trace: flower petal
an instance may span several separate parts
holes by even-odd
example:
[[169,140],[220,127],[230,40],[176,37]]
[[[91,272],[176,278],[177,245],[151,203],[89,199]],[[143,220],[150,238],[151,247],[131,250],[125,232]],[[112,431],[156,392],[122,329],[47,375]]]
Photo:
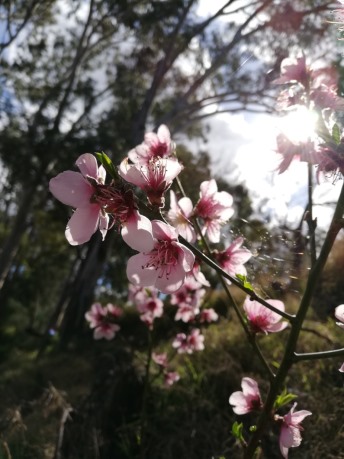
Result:
[[136,285],[143,287],[154,287],[155,283],[158,276],[158,271],[154,267],[148,268],[146,266],[150,259],[150,256],[140,253],[139,254],[132,256],[128,261],[126,273],[129,281]]
[[75,208],[82,207],[86,207],[90,205],[90,199],[94,192],[93,188],[84,178],[80,173],[72,171],[65,171],[50,180],[49,184],[49,188],[54,197],[56,198],[64,204],[68,205]]
[[182,265],[178,264],[172,268],[167,276],[165,271],[162,275],[161,273],[157,276],[155,284],[156,288],[162,292],[167,294],[172,293],[176,291],[181,287],[185,280],[185,271]]
[[100,213],[99,206],[94,204],[84,208],[78,208],[73,214],[67,225],[65,233],[66,237],[68,241],[71,245],[79,245],[89,241],[89,240],[98,228],[99,222]]
[[252,396],[259,396],[260,398],[260,391],[259,393],[258,383],[253,379],[248,377],[244,377],[242,380],[241,385],[243,392],[245,396],[251,395]]
[[149,219],[135,211],[129,218],[122,227],[121,234],[125,242],[132,248],[140,252],[150,252],[154,247],[154,240],[152,232],[152,225]]
[[152,223],[152,228],[154,237],[159,240],[177,240],[178,236],[176,229],[169,225],[159,220],[153,220]]
[[98,167],[96,158],[91,154],[87,153],[82,155],[77,159],[76,164],[84,177],[89,176],[97,180],[98,178]]
[[339,321],[344,323],[344,304],[343,304],[341,305],[340,305],[335,308],[335,312],[334,314],[335,316]]

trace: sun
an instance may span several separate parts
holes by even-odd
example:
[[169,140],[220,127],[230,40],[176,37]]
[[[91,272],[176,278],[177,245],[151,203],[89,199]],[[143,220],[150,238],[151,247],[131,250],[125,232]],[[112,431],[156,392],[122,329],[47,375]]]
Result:
[[299,106],[294,110],[290,112],[282,118],[277,120],[277,124],[279,131],[285,135],[290,141],[297,144],[299,143],[306,142],[314,137],[318,120],[318,116],[315,112],[310,110],[303,106]]

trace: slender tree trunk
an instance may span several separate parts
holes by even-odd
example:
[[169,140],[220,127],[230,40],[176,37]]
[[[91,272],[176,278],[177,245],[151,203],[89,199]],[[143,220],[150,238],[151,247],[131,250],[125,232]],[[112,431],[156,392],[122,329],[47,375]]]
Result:
[[27,228],[27,222],[34,199],[37,184],[33,183],[28,189],[25,189],[23,197],[19,205],[16,217],[15,217],[12,228],[4,242],[0,256],[0,289],[2,288],[12,264],[14,258],[18,250],[22,236],[23,236]]
[[69,293],[69,298],[62,321],[60,329],[60,344],[62,348],[66,347],[73,336],[77,334],[83,326],[85,313],[93,301],[95,288],[97,281],[101,276],[112,246],[114,237],[111,233],[107,235],[105,241],[102,241],[99,231],[93,238],[90,243],[86,257],[80,265],[73,284],[70,288]]

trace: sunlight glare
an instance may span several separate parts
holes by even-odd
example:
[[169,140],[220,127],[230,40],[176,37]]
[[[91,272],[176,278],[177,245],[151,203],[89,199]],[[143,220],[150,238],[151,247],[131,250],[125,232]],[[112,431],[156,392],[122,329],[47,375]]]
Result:
[[278,126],[280,130],[291,142],[296,143],[305,142],[310,139],[314,137],[316,127],[317,119],[318,118],[316,113],[307,109],[306,107],[300,106],[297,109],[289,113],[278,121]]

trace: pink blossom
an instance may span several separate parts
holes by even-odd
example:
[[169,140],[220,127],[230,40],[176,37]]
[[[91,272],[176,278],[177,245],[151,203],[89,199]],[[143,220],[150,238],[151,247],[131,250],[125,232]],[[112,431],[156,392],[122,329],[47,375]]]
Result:
[[278,170],[280,174],[286,171],[294,159],[307,162],[314,164],[316,156],[315,155],[315,147],[314,142],[310,140],[306,142],[292,143],[294,142],[290,141],[286,135],[281,133],[277,137],[277,147],[276,152],[282,155],[282,160],[278,167]]
[[160,366],[164,368],[166,368],[168,363],[167,356],[167,355],[168,354],[164,353],[159,354],[154,352],[152,354],[152,358],[155,363]]
[[217,243],[220,239],[220,227],[230,219],[234,212],[233,207],[232,209],[233,200],[232,196],[228,193],[224,191],[222,192],[218,192],[217,183],[213,178],[212,180],[202,182],[200,189],[200,198],[194,210],[195,215],[203,220],[204,226],[202,230],[203,235],[207,234],[210,242]]
[[165,372],[164,375],[164,381],[165,385],[169,387],[171,386],[180,379],[180,375],[176,372]]
[[186,304],[190,305],[194,307],[199,307],[201,301],[206,293],[205,289],[201,288],[202,286],[189,272],[185,279],[184,285],[173,294],[171,296],[171,304],[180,306],[181,305]]
[[157,133],[149,132],[145,134],[143,143],[139,145],[129,152],[128,155],[129,159],[134,163],[143,164],[148,164],[151,159],[160,158],[166,158],[172,156],[175,148],[175,144],[171,140],[169,129],[165,125],[161,125],[158,129]]
[[66,238],[71,245],[77,245],[82,244],[88,241],[98,228],[101,232],[104,239],[107,232],[109,219],[108,215],[102,210],[102,206],[93,201],[93,197],[96,191],[96,184],[104,184],[106,173],[102,165],[98,169],[96,158],[91,154],[87,153],[80,156],[76,162],[81,173],[72,171],[66,171],[59,174],[50,180],[49,184],[49,188],[52,194],[61,202],[76,209],[69,221],[65,232]]
[[[94,339],[98,340],[102,338],[109,340],[113,339],[117,331],[121,330],[120,329],[119,325],[110,321],[109,316],[110,312],[110,316],[114,310],[113,308],[120,309],[116,306],[112,305],[107,305],[106,307],[102,307],[100,303],[95,303],[91,306],[91,310],[86,313],[85,316],[86,320],[89,322],[90,328],[94,328]],[[118,317],[118,312],[115,316]]]
[[119,167],[119,175],[125,180],[137,186],[145,192],[150,203],[163,208],[164,202],[164,195],[171,185],[173,181],[183,168],[183,166],[175,159],[163,158],[157,157],[149,160],[149,162],[141,165],[137,163],[130,164],[127,158],[123,160]]
[[183,304],[178,305],[178,309],[175,318],[176,321],[180,320],[186,323],[190,322],[194,320],[196,316],[200,312],[199,308],[186,303],[181,303]]
[[238,274],[242,275],[246,275],[247,271],[244,265],[252,256],[252,253],[247,249],[241,247],[244,241],[244,237],[239,237],[233,241],[233,243],[224,251],[215,253],[215,258],[219,265],[230,275],[234,278]]
[[300,431],[304,429],[300,425],[304,418],[312,414],[310,411],[304,410],[294,412],[297,403],[295,403],[291,409],[283,418],[283,422],[281,428],[279,440],[279,444],[281,453],[284,458],[288,458],[288,452],[289,448],[296,447],[300,446],[302,440]]
[[229,403],[232,407],[235,414],[240,415],[246,414],[252,411],[260,409],[262,406],[262,402],[257,382],[253,379],[248,377],[244,377],[241,383],[242,391],[237,391],[231,394],[229,399]]
[[344,373],[344,362],[339,369],[340,372]]
[[136,306],[140,313],[140,318],[148,327],[152,328],[154,320],[162,316],[163,314],[163,302],[158,298],[148,298],[146,302]]
[[154,320],[162,316],[163,314],[163,302],[158,296],[159,293],[157,289],[153,288],[144,288],[130,285],[129,290],[130,288],[129,298],[135,305],[137,309],[140,314],[140,319],[150,328],[152,328]]
[[200,322],[205,322],[209,323],[217,321],[219,316],[218,315],[213,308],[206,308],[201,311],[200,318]]
[[172,293],[178,290],[183,284],[185,280],[186,274],[192,270],[195,257],[190,250],[178,242],[178,235],[175,229],[169,225],[157,220],[152,220],[152,233],[154,240],[154,247],[142,240],[133,241],[135,250],[142,252],[131,257],[128,262],[127,269],[127,275],[129,280],[135,285],[139,285],[143,287],[155,287],[160,291],[164,293]]
[[205,277],[203,273],[201,272],[200,268],[200,264],[197,258],[196,257],[193,268],[190,274],[189,273],[190,278],[191,276],[195,279],[197,283],[206,287],[210,287],[210,283],[209,282]]
[[281,66],[281,76],[272,82],[276,84],[294,83],[296,82],[301,84],[305,87],[307,87],[309,83],[311,75],[311,71],[306,67],[306,60],[304,55],[297,58],[287,58],[282,61]]
[[176,349],[178,353],[188,353],[187,336],[185,333],[178,333],[172,343],[172,347]]
[[191,354],[195,351],[200,351],[204,350],[204,337],[201,333],[199,329],[193,329],[189,335],[182,333],[178,333],[171,346],[176,349],[178,353],[186,353]]
[[109,303],[106,305],[106,309],[109,315],[115,318],[117,318],[121,316],[123,312],[123,310],[119,307],[115,305],[111,304],[113,303]]
[[[247,297],[244,303],[243,307],[252,330],[255,333],[259,333],[259,332],[267,334],[269,333],[278,332],[284,329],[288,326],[288,323],[284,321],[280,323],[281,317],[278,313],[274,312],[262,305],[258,302]],[[284,312],[285,309],[283,301],[275,300],[270,299],[266,301],[277,309]]]
[[147,239],[152,241],[150,220],[139,214],[132,190],[120,183],[105,185],[106,172],[102,165],[98,169],[96,158],[92,155],[87,153],[79,157],[76,163],[81,172],[65,171],[50,180],[49,187],[53,195],[62,202],[76,209],[68,223],[65,234],[68,241],[71,245],[78,245],[87,242],[98,228],[102,232],[103,240],[109,227],[109,216],[123,227],[121,233],[126,243],[131,246],[131,239]]
[[193,216],[193,206],[190,198],[184,197],[177,201],[175,193],[171,189],[170,193],[170,209],[168,213],[168,219],[173,226],[177,229],[178,233],[188,241],[188,242],[193,243],[196,241],[196,233],[189,219]]

